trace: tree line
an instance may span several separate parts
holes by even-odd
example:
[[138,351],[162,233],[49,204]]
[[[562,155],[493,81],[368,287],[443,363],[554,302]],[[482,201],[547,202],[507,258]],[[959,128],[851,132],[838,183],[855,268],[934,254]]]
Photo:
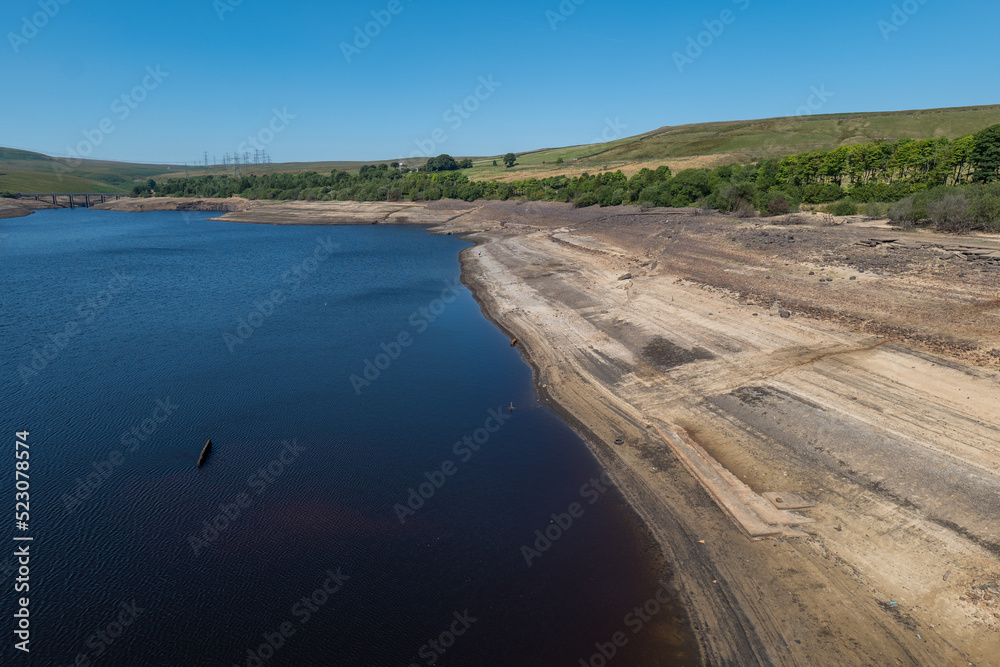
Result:
[[[422,172],[400,170],[397,165],[367,165],[354,175],[338,169],[327,175],[311,172],[238,176],[212,175],[173,179],[158,186],[156,193],[164,195],[289,200],[417,201],[450,198],[466,200],[514,198],[566,202],[579,206],[632,204],[674,207],[698,206],[743,216],[786,214],[804,205],[826,205],[837,214],[855,213],[861,205],[906,201],[930,201],[946,192],[961,190],[970,202],[996,189],[987,185],[1000,181],[1000,124],[955,140],[943,139],[879,141],[767,160],[747,165],[728,165],[710,169],[686,169],[674,175],[669,168],[643,169],[629,178],[620,171],[522,180],[513,182],[473,181],[458,169],[462,165],[447,155],[431,159]],[[919,206],[908,214],[911,218],[924,210]],[[509,153],[504,163],[513,163],[517,156]]]

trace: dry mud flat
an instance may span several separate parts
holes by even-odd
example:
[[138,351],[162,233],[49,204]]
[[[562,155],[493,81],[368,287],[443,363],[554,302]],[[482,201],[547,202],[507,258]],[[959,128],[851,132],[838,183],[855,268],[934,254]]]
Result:
[[60,208],[50,203],[32,200],[20,199],[0,198],[0,219],[30,216],[35,210],[42,210]]
[[91,207],[96,210],[108,210],[124,212],[183,211],[207,211],[230,212],[243,211],[254,207],[258,203],[238,197],[233,197],[226,199],[190,197],[150,197],[148,198],[128,198],[102,203]]
[[[463,274],[492,320],[519,340],[534,369],[539,393],[583,435],[663,547],[707,665],[1000,665],[1000,299],[1000,241],[986,237],[953,238],[859,223],[837,227],[763,224],[669,210],[605,209],[495,202],[441,204],[314,204],[264,205],[223,219],[302,223],[421,223],[445,233],[473,232],[479,248],[463,252]],[[816,505],[794,512],[798,496]]]

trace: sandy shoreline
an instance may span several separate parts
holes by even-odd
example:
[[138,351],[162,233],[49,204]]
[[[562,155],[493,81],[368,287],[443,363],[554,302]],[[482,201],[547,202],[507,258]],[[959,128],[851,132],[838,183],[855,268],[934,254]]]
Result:
[[[1000,239],[897,232],[879,225],[779,225],[667,210],[591,209],[514,202],[361,204],[291,202],[260,204],[222,216],[223,220],[277,224],[422,224],[439,233],[466,234],[479,245],[462,253],[462,275],[490,319],[519,343],[534,372],[538,395],[581,434],[657,540],[674,573],[674,584],[689,614],[705,664],[855,665],[1000,665],[1000,340]],[[807,535],[752,541],[734,518],[766,492],[798,493],[817,505],[798,513],[812,522],[788,527]],[[680,426],[741,492],[728,510],[709,477],[693,475],[676,446]]]

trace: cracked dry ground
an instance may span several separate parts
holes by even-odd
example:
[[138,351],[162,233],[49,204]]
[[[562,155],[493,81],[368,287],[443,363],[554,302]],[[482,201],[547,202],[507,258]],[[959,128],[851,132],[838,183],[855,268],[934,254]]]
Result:
[[[483,204],[452,221],[483,230],[483,258],[464,253],[465,270],[492,318],[524,342],[541,390],[588,440],[664,547],[707,661],[713,664],[1000,665],[1000,352],[1000,267],[989,252],[1000,246],[996,237],[954,238],[919,231],[903,233],[879,225],[782,226],[667,210],[587,209],[531,204]],[[815,501],[804,538],[751,542],[733,527],[650,427],[679,424],[718,461],[756,492],[794,492]],[[957,243],[979,248],[967,256],[943,248]]]

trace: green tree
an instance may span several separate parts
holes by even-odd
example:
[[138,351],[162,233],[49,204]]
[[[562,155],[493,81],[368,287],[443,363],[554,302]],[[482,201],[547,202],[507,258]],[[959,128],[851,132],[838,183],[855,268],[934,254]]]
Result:
[[454,171],[459,169],[459,166],[456,160],[451,156],[447,154],[443,154],[431,159],[426,163],[425,169],[429,172],[450,171]]
[[824,161],[823,175],[830,179],[838,185],[842,185],[842,180],[847,170],[847,166],[849,151],[848,147],[840,147],[826,154]]
[[512,153],[508,153],[503,156],[503,160],[507,168],[511,168],[515,165],[518,158],[516,154]]
[[972,165],[971,161],[975,145],[975,135],[969,135],[955,140],[946,149],[940,167],[948,172],[944,180],[950,179],[953,184],[963,183],[968,177]]
[[1000,124],[984,129],[975,135],[974,144],[971,157],[971,161],[975,168],[974,180],[981,182],[992,182],[1000,179]]

